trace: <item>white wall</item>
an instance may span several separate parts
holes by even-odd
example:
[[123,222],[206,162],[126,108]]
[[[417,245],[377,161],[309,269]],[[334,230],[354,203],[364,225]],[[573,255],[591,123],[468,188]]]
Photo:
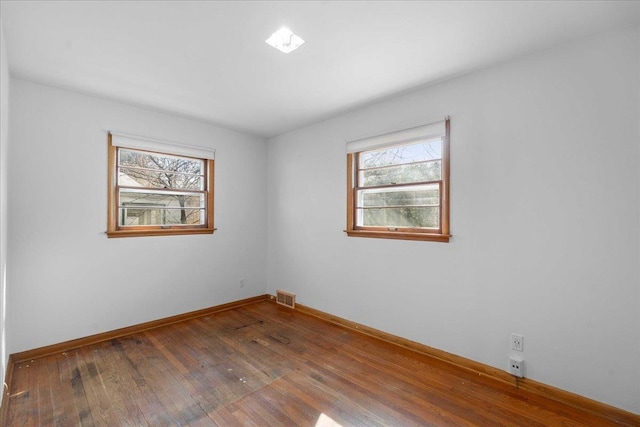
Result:
[[[11,113],[9,181],[9,248],[7,335],[9,354],[262,294],[266,288],[266,142],[262,139],[191,121],[28,82],[12,79],[10,103]],[[107,141],[103,128],[194,145],[210,146],[217,149],[215,177],[215,225],[219,230],[213,235],[171,236],[109,239],[105,236],[107,203]],[[245,288],[239,288],[239,278],[245,278]]]
[[[639,155],[639,37],[637,27],[583,40],[416,91],[269,140],[269,187],[268,290],[280,288],[296,292],[300,303],[502,369],[506,370],[510,332],[523,333],[527,377],[640,414]],[[451,118],[451,243],[401,241],[345,237],[345,140],[386,132],[440,119],[447,113]]]
[[[8,360],[5,344],[5,292],[6,286],[5,275],[7,252],[7,155],[9,124],[9,76],[8,61],[6,47],[2,25],[2,21],[0,18],[0,379],[4,383],[6,365]],[[0,403],[4,394],[3,391],[0,395]]]

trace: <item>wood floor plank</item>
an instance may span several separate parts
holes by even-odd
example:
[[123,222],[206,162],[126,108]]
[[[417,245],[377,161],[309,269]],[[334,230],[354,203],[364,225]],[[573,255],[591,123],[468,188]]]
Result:
[[[141,407],[146,407],[146,394],[142,393],[138,385],[132,381],[126,370],[120,369],[120,367],[123,362],[120,356],[126,351],[113,351],[111,346],[105,345],[95,347],[92,354],[97,373],[97,379],[109,397],[110,405],[114,412],[119,415],[119,422],[121,426],[134,426],[143,425],[148,422]],[[133,349],[128,349],[128,351],[133,351]],[[141,406],[138,402],[142,402]]]
[[[175,422],[179,425],[187,424],[196,420],[206,417],[206,413],[203,410],[191,397],[191,388],[187,382],[181,381],[181,376],[180,371],[175,369],[174,361],[160,357],[154,357],[149,359],[149,364],[143,365],[145,369],[142,373],[147,381],[151,380],[154,390],[163,403],[164,408]],[[164,355],[165,351],[160,351],[159,354]]]
[[208,414],[210,419],[213,421],[211,425],[226,426],[240,426],[242,425],[238,419],[232,414],[227,407],[223,407],[213,413]]
[[289,388],[282,378],[276,380],[259,393],[263,405],[270,405],[277,408],[291,420],[302,425],[313,425],[317,420],[319,415],[318,411],[302,399],[298,394],[298,390],[293,390]]
[[[362,425],[375,426],[394,425],[390,422],[386,423],[374,414],[335,389],[331,383],[327,384],[321,378],[311,375],[295,374],[286,378],[292,388],[298,388],[304,392],[297,395],[306,400],[309,404],[313,404],[318,411],[318,417],[323,414],[326,414],[341,425],[346,426],[358,426]],[[408,426],[412,424],[405,424]]]
[[110,396],[104,388],[98,377],[98,370],[92,355],[97,351],[95,347],[90,348],[82,348],[77,354],[78,365],[74,369],[72,373],[72,381],[74,387],[82,387],[85,393],[94,420],[97,425],[121,425],[120,419],[121,415],[112,407]]
[[117,350],[109,352],[117,358],[114,363],[121,369],[122,387],[137,390],[135,403],[149,425],[167,426],[175,425],[175,421],[158,395],[163,393],[163,387],[156,387],[153,381],[154,375],[144,376],[152,358],[157,357],[153,346],[140,334],[131,337],[135,345],[124,351],[123,338],[112,340],[109,345]]
[[266,301],[262,301],[154,329],[13,365],[5,426],[267,426],[320,426],[322,422],[332,426],[587,426],[640,425],[632,415],[628,424],[618,424],[599,414],[562,404],[535,393],[520,390],[512,385],[410,350],[385,342]]
[[62,380],[61,384],[61,388],[70,391],[71,397],[74,403],[76,414],[79,420],[79,424],[83,426],[92,426],[96,425],[93,415],[89,400],[88,400],[83,386],[75,381],[74,377],[74,373],[78,365],[78,356],[79,350],[66,354],[64,359],[64,363],[58,366],[64,368],[60,371]]
[[65,372],[67,372],[67,352],[59,355],[48,364],[55,375],[52,387],[52,394],[56,400],[55,421],[56,425],[81,425],[78,407],[79,400],[74,397],[71,388],[67,386]]
[[8,422],[12,425],[20,426],[29,425],[29,423],[37,423],[36,417],[38,408],[37,403],[37,397],[34,391],[37,379],[36,375],[32,373],[33,369],[30,369],[30,362],[17,364],[14,368],[14,374],[12,377],[12,383],[10,386],[9,401]]
[[55,372],[57,367],[55,364],[45,363],[36,364],[38,379],[38,393],[42,401],[47,403],[39,405],[39,416],[41,424],[46,425],[53,425],[56,417],[58,402],[54,395],[54,389],[56,385],[55,380],[56,377]]

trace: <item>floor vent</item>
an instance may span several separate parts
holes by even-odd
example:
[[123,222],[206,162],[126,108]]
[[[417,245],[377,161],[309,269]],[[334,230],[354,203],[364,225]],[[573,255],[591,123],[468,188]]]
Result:
[[277,303],[291,308],[295,308],[295,294],[288,292],[280,290],[276,290],[276,301]]

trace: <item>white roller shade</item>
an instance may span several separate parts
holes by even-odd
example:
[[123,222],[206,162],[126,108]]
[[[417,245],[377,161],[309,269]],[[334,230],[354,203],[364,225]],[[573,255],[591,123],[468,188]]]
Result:
[[111,131],[112,139],[112,145],[119,147],[150,151],[181,156],[209,159],[215,159],[215,149],[196,146],[187,145],[180,143],[156,140],[149,138],[115,132]]
[[349,141],[346,143],[347,152],[352,153],[371,150],[384,148],[389,146],[410,143],[414,141],[428,139],[443,137],[446,135],[445,120],[437,122],[390,133]]

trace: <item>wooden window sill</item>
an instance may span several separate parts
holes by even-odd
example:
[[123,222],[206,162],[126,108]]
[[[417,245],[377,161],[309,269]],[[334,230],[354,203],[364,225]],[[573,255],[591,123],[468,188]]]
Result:
[[107,231],[106,233],[109,238],[134,237],[154,236],[175,235],[207,234],[213,234],[216,229],[204,228],[200,228],[196,229],[164,229],[142,230],[125,230]]
[[427,241],[449,242],[451,235],[428,233],[400,232],[402,231],[383,231],[361,230],[344,230],[348,236],[353,237],[381,238],[388,239]]

